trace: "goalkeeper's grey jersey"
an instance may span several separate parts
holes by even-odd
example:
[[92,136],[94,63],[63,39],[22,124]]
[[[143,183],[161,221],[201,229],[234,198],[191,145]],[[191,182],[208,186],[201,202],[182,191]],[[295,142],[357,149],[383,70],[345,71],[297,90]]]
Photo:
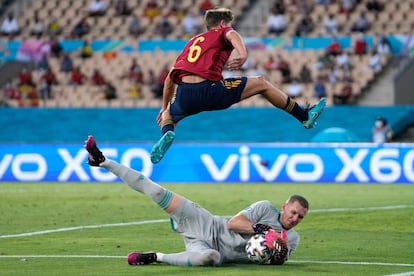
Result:
[[[252,235],[243,235],[228,230],[227,225],[228,218],[213,215],[203,208],[191,202],[185,200],[179,209],[171,216],[173,229],[183,235],[187,251],[201,251],[204,249],[214,249],[220,252],[223,263],[244,263],[248,262],[245,250],[246,242]],[[280,233],[282,229],[279,219],[280,215],[280,211],[272,205],[270,201],[264,200],[255,203],[246,208],[242,212],[249,220],[255,223],[261,223],[269,225],[278,232]],[[299,235],[295,230],[291,229],[286,232],[288,241],[289,255],[295,250],[299,242]]]

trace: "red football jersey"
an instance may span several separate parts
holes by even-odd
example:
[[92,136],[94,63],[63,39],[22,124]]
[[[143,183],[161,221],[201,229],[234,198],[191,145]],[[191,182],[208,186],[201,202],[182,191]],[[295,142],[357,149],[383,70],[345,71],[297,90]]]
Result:
[[214,29],[197,35],[189,40],[181,53],[176,60],[173,71],[172,70],[170,77],[177,84],[181,83],[181,78],[186,75],[197,75],[209,80],[214,81],[220,80],[223,78],[222,73],[224,66],[232,53],[233,47],[229,41],[225,37],[226,33],[234,29],[227,27],[226,28]]

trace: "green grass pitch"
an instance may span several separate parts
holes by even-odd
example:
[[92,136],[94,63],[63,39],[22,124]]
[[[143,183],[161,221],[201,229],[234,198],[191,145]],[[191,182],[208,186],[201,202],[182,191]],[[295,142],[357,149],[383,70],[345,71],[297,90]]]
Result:
[[297,228],[301,236],[301,242],[297,250],[284,266],[246,265],[225,265],[221,267],[177,267],[161,264],[142,266],[128,266],[125,256],[132,251],[157,251],[167,253],[183,251],[183,242],[179,235],[171,231],[167,215],[145,196],[134,191],[122,183],[4,183],[0,184],[0,275],[208,275],[254,275],[258,274],[289,275],[414,275],[414,185],[362,184],[273,184],[269,183],[235,184],[200,184],[196,185],[170,184],[164,186],[198,203],[217,215],[230,216],[257,200],[269,199],[279,207],[290,194],[297,193],[308,197],[311,211]]

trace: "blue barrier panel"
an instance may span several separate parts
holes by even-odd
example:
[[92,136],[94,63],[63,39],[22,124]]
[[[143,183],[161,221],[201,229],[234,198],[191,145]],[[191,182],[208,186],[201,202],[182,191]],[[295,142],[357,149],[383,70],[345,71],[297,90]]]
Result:
[[[319,120],[316,129],[306,129],[292,116],[280,109],[269,107],[233,107],[225,110],[210,112],[204,112],[187,118],[179,123],[176,129],[176,142],[186,143],[190,142],[196,143],[237,142],[243,143],[284,142],[311,142],[316,135],[333,127],[346,129],[359,138],[359,142],[371,142],[371,132],[375,118],[379,115],[387,119],[395,134],[398,134],[414,123],[414,105],[396,106],[365,107],[348,105],[328,106]],[[160,138],[160,129],[155,120],[160,108],[0,108],[0,144],[15,144],[58,143],[69,144],[82,142],[89,134],[93,134],[100,142],[117,143],[153,143]],[[324,142],[345,142],[341,140],[331,141]]]
[[[332,183],[401,183],[412,184],[414,180],[414,144],[390,144],[378,145],[370,143],[331,143],[327,144],[317,143],[283,144],[267,143],[228,143],[224,144],[174,144],[163,160],[155,166],[150,161],[151,144],[102,144],[101,148],[107,157],[140,171],[158,182],[188,182],[195,183],[218,182],[265,182]],[[87,166],[87,153],[80,145],[58,144],[36,145],[0,145],[0,181],[58,181],[62,182],[95,181],[104,182],[121,181],[105,169]]]

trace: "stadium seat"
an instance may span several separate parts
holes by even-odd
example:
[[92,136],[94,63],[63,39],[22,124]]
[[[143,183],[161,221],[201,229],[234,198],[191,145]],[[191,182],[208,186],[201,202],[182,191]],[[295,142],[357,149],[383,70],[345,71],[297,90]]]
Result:
[[[157,51],[153,52],[136,52],[130,53],[118,52],[117,57],[109,61],[100,53],[95,53],[91,59],[83,60],[73,55],[75,65],[80,65],[89,77],[95,68],[99,67],[105,76],[116,84],[120,98],[128,97],[128,80],[119,78],[127,72],[132,57],[137,57],[146,76],[150,69],[157,73],[166,64],[170,67],[178,52],[168,52]],[[85,14],[89,1],[85,0],[60,1],[55,0],[34,0],[31,7],[19,18],[19,22],[24,26],[20,39],[28,35],[27,27],[36,11],[44,21],[49,20],[51,16],[57,17],[60,23],[65,27],[63,34],[58,38],[67,38],[75,23]],[[414,0],[405,1],[385,1],[385,9],[378,13],[367,13],[369,20],[373,22],[372,27],[368,34],[383,34],[396,33],[407,34],[411,32],[414,22],[414,18],[406,13],[414,7]],[[90,41],[97,39],[113,39],[126,38],[133,45],[136,39],[129,37],[127,28],[129,21],[129,17],[114,16],[114,5],[108,5],[107,16],[96,18],[87,18],[92,27],[91,33],[83,38]],[[352,23],[360,12],[365,10],[366,0],[361,0],[355,8],[355,12],[349,15],[339,13],[338,1],[325,5],[314,5],[314,9],[310,15],[314,19],[315,29],[310,35],[315,36],[320,34],[324,16],[329,12],[335,13],[339,24],[345,25],[339,35],[348,35]],[[63,106],[67,104],[73,106],[77,98],[81,101],[80,105],[86,105],[86,101],[90,99],[85,95],[78,95],[78,91],[89,90],[97,91],[93,86],[87,85],[75,91],[72,86],[67,85],[69,76],[59,70],[60,65],[58,59],[49,59],[50,65],[57,76],[60,84],[53,89],[56,96],[54,100]],[[314,65],[321,51],[316,50],[298,51],[287,51],[279,48],[269,53],[279,53],[288,60],[292,67],[292,74],[297,75],[304,60],[308,61],[310,67]],[[352,57],[353,64],[357,69],[353,75],[358,76],[359,82],[353,85],[361,90],[376,76],[366,68],[368,55],[360,58]],[[158,37],[153,35],[155,26],[148,18],[140,16],[147,1],[133,1],[129,2],[134,13],[139,15],[142,26],[146,27],[146,31],[139,37],[144,39]],[[286,5],[287,15],[290,22],[288,28],[283,36],[287,37],[294,35],[296,24],[300,18],[298,8],[294,1],[284,1]],[[213,4],[226,6],[232,8],[236,15],[242,14],[243,10],[252,6],[248,0],[215,0]],[[198,7],[202,0],[185,0],[180,3],[182,8],[189,8],[198,13]],[[180,38],[182,33],[177,19],[170,17],[171,22],[176,26],[169,38]],[[263,16],[255,35],[267,36],[266,16]],[[269,56],[262,51],[253,51],[249,53],[259,62],[264,62]],[[266,77],[276,84],[280,84],[282,79],[279,71],[273,71]],[[146,83],[143,88],[144,99],[152,99],[153,95]],[[304,93],[304,99],[310,99],[313,95],[312,88],[307,86]],[[163,13],[168,12],[172,5],[172,1],[166,1],[162,8]],[[160,105],[160,101],[144,101],[135,104]],[[245,103],[253,105],[267,104],[260,100]],[[101,99],[95,99],[87,103],[89,105],[100,101],[107,102]],[[383,65],[388,64],[389,60],[383,56],[382,61]],[[316,78],[318,71],[312,70],[312,77]],[[40,76],[34,76],[38,82]],[[51,105],[55,105],[52,100]]]

